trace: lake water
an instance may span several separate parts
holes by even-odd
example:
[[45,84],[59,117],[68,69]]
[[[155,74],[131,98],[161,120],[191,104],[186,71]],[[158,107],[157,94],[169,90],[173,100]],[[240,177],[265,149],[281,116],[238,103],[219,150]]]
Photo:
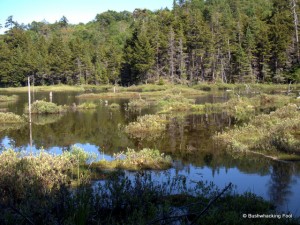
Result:
[[[33,116],[32,133],[32,148],[29,141],[30,131],[28,124],[12,129],[0,128],[0,142],[2,146],[15,148],[19,150],[32,151],[37,151],[42,148],[50,152],[59,153],[66,151],[73,145],[79,146],[90,152],[97,153],[99,158],[105,158],[111,161],[113,153],[124,151],[128,147],[138,149],[145,147],[156,148],[165,153],[171,155],[174,160],[174,167],[168,171],[172,175],[185,175],[190,180],[198,181],[202,180],[213,181],[221,190],[231,181],[236,187],[235,192],[240,193],[250,191],[272,201],[280,210],[289,211],[296,216],[300,216],[300,162],[278,162],[252,155],[242,156],[234,156],[227,154],[212,141],[212,135],[234,125],[234,120],[225,114],[176,116],[176,118],[171,118],[165,133],[161,138],[153,142],[140,142],[129,138],[123,131],[124,126],[130,122],[135,121],[137,117],[141,115],[155,113],[155,107],[136,112],[130,112],[126,106],[128,99],[108,99],[109,104],[114,102],[120,104],[122,108],[115,110],[111,110],[100,100],[93,100],[97,105],[96,110],[90,110],[69,112],[59,115]],[[0,104],[0,111],[10,111],[22,115],[27,101],[27,94],[21,93],[17,102],[5,103]],[[74,97],[80,93],[53,93],[53,102],[62,105],[80,104],[86,100],[80,100]],[[211,102],[221,102],[227,99],[226,93],[197,97],[196,103]],[[31,97],[35,100],[49,100],[49,93],[36,93]],[[164,173],[155,173],[156,179],[164,179]]]

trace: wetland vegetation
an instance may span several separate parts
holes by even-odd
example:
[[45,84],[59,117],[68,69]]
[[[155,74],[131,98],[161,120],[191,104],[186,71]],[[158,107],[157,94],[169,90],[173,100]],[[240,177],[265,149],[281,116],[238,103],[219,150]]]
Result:
[[[210,1],[192,0],[175,0],[172,9],[149,10],[137,9],[132,12],[116,12],[111,10],[96,15],[95,19],[86,24],[70,24],[65,16],[53,24],[45,21],[25,25],[19,23],[11,16],[7,18],[5,34],[0,34],[0,139],[0,224],[8,225],[47,224],[67,225],[104,224],[299,224],[300,154],[300,62],[298,28],[299,7],[297,1],[259,0]],[[253,214],[282,215],[281,219],[244,219],[243,214]],[[27,86],[27,81],[31,82],[32,112],[32,123],[29,124]]]

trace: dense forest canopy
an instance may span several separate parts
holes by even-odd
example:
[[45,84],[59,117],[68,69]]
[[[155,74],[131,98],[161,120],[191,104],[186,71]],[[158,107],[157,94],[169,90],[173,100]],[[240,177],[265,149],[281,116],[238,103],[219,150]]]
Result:
[[109,11],[96,15],[94,20],[86,24],[69,24],[67,18],[63,16],[58,22],[51,24],[45,21],[36,22],[26,25],[14,21],[13,16],[8,17],[6,23],[0,26],[9,29],[0,38],[0,86],[21,86],[26,84],[26,77],[34,75],[35,85],[60,84],[104,84],[109,83],[127,85],[158,81],[163,79],[171,82],[191,84],[204,81],[219,82],[300,82],[300,62],[298,28],[298,16],[299,8],[296,0],[174,0],[173,9],[162,9],[154,12],[144,9],[137,9],[133,12],[125,11],[121,12]]

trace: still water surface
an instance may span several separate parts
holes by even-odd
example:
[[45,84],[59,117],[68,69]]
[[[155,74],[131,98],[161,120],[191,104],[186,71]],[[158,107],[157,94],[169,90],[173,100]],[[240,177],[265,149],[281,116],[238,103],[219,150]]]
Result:
[[[225,114],[179,116],[171,119],[166,132],[160,139],[153,142],[140,142],[130,139],[123,131],[124,126],[141,115],[155,113],[156,109],[151,108],[136,112],[130,112],[126,106],[128,99],[109,99],[109,104],[114,102],[120,104],[121,108],[117,110],[112,110],[99,100],[93,100],[99,106],[94,110],[90,110],[69,112],[61,115],[33,116],[32,134],[33,144],[31,149],[29,138],[30,131],[28,125],[21,126],[16,129],[8,129],[0,128],[0,142],[2,146],[15,148],[19,150],[34,151],[43,148],[49,152],[60,153],[69,149],[73,145],[79,146],[90,152],[97,153],[99,158],[104,158],[111,160],[113,154],[124,150],[128,147],[137,149],[145,147],[156,148],[167,154],[171,155],[174,160],[174,168],[170,169],[169,173],[174,176],[178,174],[187,176],[189,179],[197,181],[202,180],[213,181],[220,189],[230,182],[237,186],[234,192],[241,193],[251,191],[274,203],[278,206],[279,210],[289,211],[296,216],[300,216],[300,162],[277,162],[264,158],[251,155],[237,157],[224,153],[211,139],[213,134],[234,125],[234,120]],[[22,115],[27,101],[27,94],[16,94],[21,97],[14,103],[5,103],[0,105],[0,110],[7,110]],[[53,93],[53,102],[62,105],[79,104],[84,101],[74,97],[80,93],[70,93]],[[196,103],[213,102],[220,102],[226,100],[226,94],[202,96],[196,99]],[[34,93],[34,100],[49,99],[49,93]],[[163,179],[164,173],[154,173],[157,179]]]

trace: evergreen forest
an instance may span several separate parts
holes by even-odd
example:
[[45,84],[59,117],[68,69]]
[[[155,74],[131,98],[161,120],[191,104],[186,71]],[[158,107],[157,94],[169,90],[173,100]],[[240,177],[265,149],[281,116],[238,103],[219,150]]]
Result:
[[0,35],[0,86],[4,87],[17,86],[26,86],[27,76],[33,76],[35,85],[67,84],[71,85],[86,84],[117,84],[125,86],[136,84],[162,82],[166,81],[176,84],[183,84],[192,85],[200,82],[249,83],[296,83],[300,81],[300,62],[298,24],[299,7],[296,0],[174,0],[172,9],[162,9],[155,11],[144,9],[137,9],[132,12],[124,11],[120,12],[108,11],[96,15],[94,20],[84,24],[70,24],[65,16],[52,24],[45,21],[24,24],[14,20],[13,16],[8,17],[5,23],[0,26],[2,30],[7,29],[4,34]]

